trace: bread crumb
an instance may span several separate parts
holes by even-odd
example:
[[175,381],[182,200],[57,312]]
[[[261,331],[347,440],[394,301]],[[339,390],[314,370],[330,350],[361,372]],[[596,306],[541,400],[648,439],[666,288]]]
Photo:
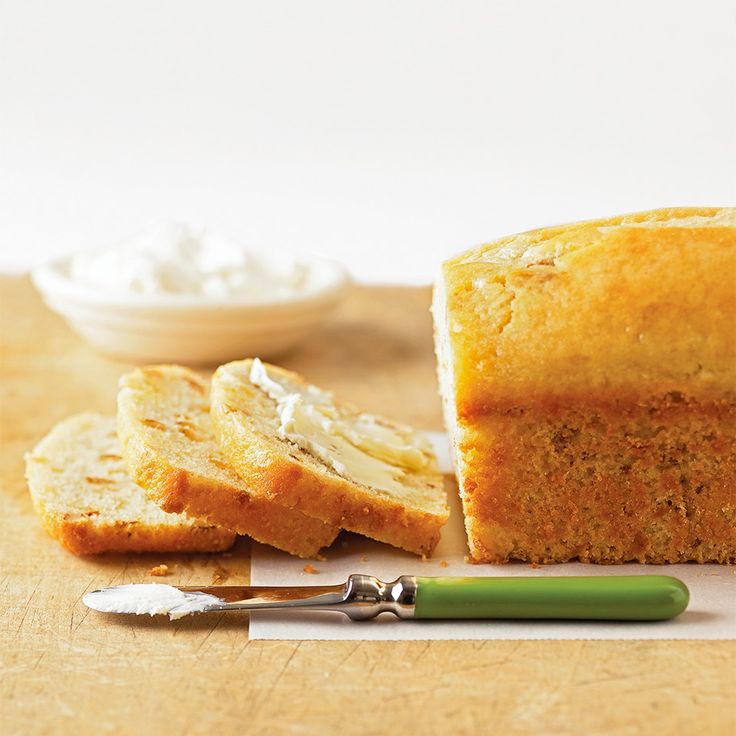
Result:
[[308,564],[303,567],[303,571],[306,573],[311,574],[317,574],[317,570],[312,564]]
[[162,577],[170,575],[171,573],[168,565],[164,564],[160,564],[151,568],[148,572],[149,576]]
[[211,585],[217,585],[221,584],[225,582],[229,579],[230,575],[230,571],[223,567],[217,564],[214,571],[212,576]]
[[368,561],[368,559],[366,555],[365,554],[361,554],[359,558],[360,563],[364,563]]
[[535,562],[533,562],[528,564],[528,566],[533,569],[535,569],[539,568],[539,564]]
[[447,561],[443,560],[439,563],[440,568],[446,568],[450,565],[449,564]]

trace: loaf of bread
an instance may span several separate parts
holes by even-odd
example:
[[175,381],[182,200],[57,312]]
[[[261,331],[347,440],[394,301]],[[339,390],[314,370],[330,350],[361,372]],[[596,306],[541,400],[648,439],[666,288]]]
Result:
[[462,499],[471,557],[476,562],[503,562],[510,559],[549,563],[576,559],[597,563],[645,562],[736,562],[736,209],[703,208],[662,210],[527,232],[475,248],[445,263],[435,289],[433,305],[440,385]]
[[164,510],[175,512],[183,511],[298,556],[313,557],[334,540],[340,529],[318,519],[280,505],[251,491],[250,479],[239,477],[223,456],[212,432],[209,410],[209,384],[190,369],[179,366],[166,365],[139,368],[121,378],[118,399],[118,429],[124,457],[131,475]]
[[166,513],[146,497],[146,493],[129,478],[121,456],[114,418],[89,413],[72,417],[58,424],[26,457],[26,474],[33,503],[48,533],[73,553],[81,555],[109,552],[213,552],[228,549],[237,536],[229,530],[179,514]]
[[448,515],[444,485],[432,449],[423,435],[406,426],[361,412],[349,404],[336,401],[331,394],[307,383],[301,376],[272,365],[246,359],[219,367],[212,379],[211,412],[222,452],[234,469],[248,482],[253,494],[299,510],[329,523],[425,556],[432,553]]

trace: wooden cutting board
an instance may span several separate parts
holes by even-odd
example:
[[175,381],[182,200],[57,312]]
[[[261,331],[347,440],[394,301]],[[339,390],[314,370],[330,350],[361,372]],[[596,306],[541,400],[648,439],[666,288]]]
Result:
[[[732,698],[736,680],[736,642],[643,641],[639,642],[532,641],[454,642],[292,642],[249,641],[245,616],[216,616],[178,620],[105,618],[82,605],[83,592],[106,585],[155,580],[175,584],[203,584],[217,578],[245,585],[249,576],[249,544],[242,539],[230,555],[133,555],[77,559],[46,536],[32,510],[23,476],[23,455],[58,419],[83,410],[114,411],[117,379],[130,366],[98,356],[41,304],[27,278],[0,278],[0,470],[1,680],[0,734],[71,733],[277,733],[566,734],[728,733],[736,726]],[[428,289],[357,287],[336,316],[319,335],[283,363],[365,408],[431,429],[441,425],[434,371]],[[165,561],[174,572],[169,578],[148,578],[148,569]]]

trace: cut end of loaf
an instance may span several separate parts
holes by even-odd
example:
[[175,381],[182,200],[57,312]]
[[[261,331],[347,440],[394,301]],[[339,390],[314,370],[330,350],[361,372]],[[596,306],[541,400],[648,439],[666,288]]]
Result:
[[445,414],[453,444],[471,554],[475,562],[564,562],[575,558],[589,562],[732,562],[736,556],[736,289],[736,208],[683,208],[647,212],[532,231],[483,245],[445,263],[435,293],[435,337]]

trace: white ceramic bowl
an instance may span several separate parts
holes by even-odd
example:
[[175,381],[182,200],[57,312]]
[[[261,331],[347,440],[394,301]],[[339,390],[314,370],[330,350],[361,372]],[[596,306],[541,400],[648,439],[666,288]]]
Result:
[[302,259],[314,275],[314,285],[308,293],[291,298],[255,303],[235,298],[220,302],[202,297],[114,295],[75,282],[69,276],[70,258],[34,269],[32,280],[48,306],[63,317],[72,329],[102,353],[130,362],[143,363],[172,362],[188,364],[218,364],[233,359],[248,357],[274,358],[305,341],[339,303],[346,292],[349,281],[344,268],[335,262],[321,259]]

